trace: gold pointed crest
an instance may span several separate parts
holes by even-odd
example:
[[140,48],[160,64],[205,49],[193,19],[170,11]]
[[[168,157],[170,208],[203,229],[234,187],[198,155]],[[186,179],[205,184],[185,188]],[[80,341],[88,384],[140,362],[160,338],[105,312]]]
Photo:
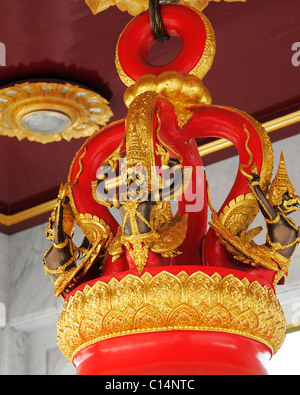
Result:
[[282,151],[281,154],[277,172],[275,177],[271,185],[269,192],[269,200],[272,206],[279,206],[282,202],[282,197],[287,191],[291,195],[295,194],[295,189],[292,184],[287,173],[286,166],[284,158]]

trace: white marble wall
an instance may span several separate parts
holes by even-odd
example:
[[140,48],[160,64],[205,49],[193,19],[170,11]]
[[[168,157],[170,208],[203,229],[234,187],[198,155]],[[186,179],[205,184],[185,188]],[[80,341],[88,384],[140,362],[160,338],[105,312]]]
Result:
[[9,252],[10,240],[9,236],[0,233],[0,302],[6,304],[6,299],[8,292],[8,286],[9,266]]
[[[285,313],[288,324],[300,324],[300,246],[293,257],[291,262],[289,278],[287,276],[285,285],[278,285],[277,290],[278,296]],[[235,179],[238,168],[238,157],[234,157],[221,162],[208,166],[206,170],[210,189],[211,198],[213,206],[217,211],[220,208],[231,188]],[[281,151],[283,152],[286,163],[288,174],[295,189],[297,194],[300,195],[300,158],[299,154],[300,150],[300,136],[297,135],[273,144],[274,158],[274,167],[273,176],[275,176],[280,157]],[[261,214],[258,215],[252,226],[253,227],[261,225],[265,228],[265,222]],[[290,216],[299,227],[300,225],[300,210]],[[265,231],[255,240],[259,244],[265,242]]]
[[[7,310],[7,323],[6,328],[0,330],[0,374],[24,374],[34,375],[75,374],[75,369],[61,354],[56,344],[56,322],[62,307],[62,300],[54,296],[52,283],[44,272],[42,264],[42,257],[48,246],[44,231],[46,224],[9,236],[0,235],[0,301],[6,302]],[[289,324],[300,322],[300,248],[293,258],[290,271],[290,275],[285,286],[278,287],[278,293]],[[225,161],[206,167],[213,205],[216,209],[220,207],[235,178],[238,164],[237,158],[232,158]],[[296,136],[281,142],[274,144],[275,160],[275,171],[279,160],[280,150],[284,151],[289,175],[296,189],[300,195],[300,179],[298,169],[300,165],[300,159],[297,154],[300,150],[300,137]],[[300,218],[299,214],[294,219],[300,226]],[[259,223],[264,224],[263,218],[257,218]]]
[[66,361],[56,345],[56,323],[62,307],[63,302],[60,298],[56,298],[53,293],[53,286],[50,280],[45,274],[42,263],[42,257],[49,245],[44,232],[46,224],[44,224],[8,237],[1,234],[0,240],[5,240],[6,244],[2,243],[0,247],[0,257],[4,256],[7,268],[6,281],[1,277],[1,286],[0,295],[6,300],[9,314],[6,328],[1,330],[0,335],[0,353],[0,374],[20,374],[24,375],[31,374],[45,375],[46,374],[75,373],[74,367]]
[[10,273],[10,289],[12,297],[10,303],[10,319],[14,322],[32,320],[32,316],[41,311],[48,312],[61,306],[60,299],[55,298],[53,294],[53,287],[49,279],[45,274],[42,263],[42,257],[49,245],[44,232],[46,225],[40,225],[24,232],[20,232],[11,236],[11,243],[12,247],[10,253],[11,268]]
[[[0,234],[0,303],[3,303],[7,312],[8,295],[9,291],[9,253],[10,239],[7,235]],[[4,374],[6,370],[5,362],[6,358],[6,328],[0,328],[0,374]],[[4,318],[7,319],[7,317]]]

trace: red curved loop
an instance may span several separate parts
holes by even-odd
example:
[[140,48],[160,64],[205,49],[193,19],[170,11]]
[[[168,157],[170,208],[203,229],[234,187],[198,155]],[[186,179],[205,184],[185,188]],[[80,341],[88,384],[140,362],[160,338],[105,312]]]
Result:
[[[176,151],[180,152],[188,147],[190,140],[205,137],[223,138],[232,142],[236,147],[239,153],[240,165],[247,165],[249,161],[249,149],[253,155],[253,160],[246,169],[251,174],[251,165],[256,164],[259,174],[262,170],[266,173],[268,165],[266,155],[262,148],[263,143],[262,138],[258,131],[258,127],[248,115],[228,107],[212,106],[204,106],[193,108],[193,120],[187,124],[184,129],[179,131],[176,123],[169,114],[172,113],[171,105],[164,100],[160,100],[161,105],[163,110],[160,111],[162,124],[160,135],[162,140],[166,142]],[[239,171],[238,172],[234,184],[226,199],[224,195],[224,202],[220,211],[233,199],[242,194],[249,193],[246,177]],[[249,140],[247,143],[247,134],[244,129],[245,127],[249,134]],[[267,184],[271,180],[266,180]]]
[[180,37],[182,41],[182,48],[180,52],[174,60],[168,64],[160,66],[152,65],[146,60],[150,49],[155,41],[152,31],[148,12],[143,13],[135,18],[126,26],[119,39],[117,50],[117,68],[121,78],[125,84],[128,79],[135,81],[144,74],[153,74],[158,75],[165,71],[174,70],[184,74],[194,74],[202,79],[211,66],[212,60],[214,53],[210,53],[201,68],[199,65],[205,50],[208,43],[208,35],[211,40],[209,44],[210,48],[214,47],[214,35],[209,22],[203,15],[188,7],[180,5],[168,4],[161,7],[162,16],[165,29],[168,35]]
[[[172,105],[164,100],[160,100],[161,127],[160,138],[174,150],[181,153],[190,151],[191,157],[185,161],[185,165],[194,160],[193,166],[197,166],[196,155],[191,146],[193,139],[204,137],[213,137],[224,138],[230,141],[236,146],[239,156],[239,165],[245,165],[244,171],[251,174],[251,166],[255,163],[259,174],[263,174],[264,182],[268,184],[272,174],[272,158],[268,137],[257,122],[246,114],[228,107],[210,106],[202,106],[193,109],[193,119],[180,131],[172,114]],[[224,246],[220,242],[213,229],[209,228],[207,232],[202,221],[205,220],[204,211],[200,212],[189,212],[188,234],[182,246],[184,251],[181,259],[191,262],[190,256],[196,248],[201,249],[201,265],[225,267],[241,271],[241,266],[235,262]],[[227,197],[224,195],[224,202],[219,212],[220,214],[226,205],[232,200],[243,194],[250,193],[245,176],[238,169],[235,181]],[[243,272],[255,275],[260,280],[262,279],[272,285],[274,277],[274,272],[262,267],[254,267],[242,265]],[[253,162],[249,162],[249,150],[253,155]],[[181,209],[187,209],[186,203],[183,199]],[[203,191],[204,197],[206,203],[206,191]],[[198,240],[202,240],[200,246]]]
[[79,214],[84,214],[89,213],[103,219],[110,227],[115,234],[118,226],[117,222],[111,214],[108,208],[101,205],[93,198],[92,182],[97,181],[97,172],[103,162],[119,145],[122,140],[125,130],[124,120],[110,125],[99,132],[86,141],[82,147],[77,153],[70,170],[69,180],[72,184],[77,179],[76,185],[72,189],[72,194],[76,208]]
[[[181,155],[183,167],[193,167],[191,182],[178,203],[178,211],[180,215],[188,213],[188,231],[185,239],[180,248],[182,254],[174,258],[163,258],[165,265],[181,265],[185,264],[196,265],[200,263],[208,265],[237,268],[231,256],[220,243],[212,228],[207,231],[207,203],[205,174],[201,159],[194,139],[202,137],[216,137],[228,139],[236,146],[239,154],[240,164],[245,165],[244,171],[250,173],[252,164],[256,164],[259,173],[263,172],[268,173],[267,150],[262,146],[267,144],[263,133],[250,117],[230,108],[214,106],[204,106],[193,108],[193,119],[182,129],[178,128],[174,107],[166,99],[157,99],[153,113],[153,129],[157,131],[158,121],[158,116],[160,121],[159,135],[160,139],[171,151]],[[70,174],[70,181],[74,182],[82,164],[82,170],[77,183],[73,190],[73,196],[76,207],[79,213],[90,213],[103,219],[111,228],[115,235],[118,225],[107,208],[98,204],[93,197],[91,184],[96,178],[97,170],[103,162],[119,145],[125,133],[124,120],[107,127],[89,139],[76,156]],[[233,199],[249,192],[245,175],[238,171],[236,179],[220,211]],[[271,283],[273,272],[262,268],[254,268],[250,267],[243,267],[243,270],[265,278]],[[253,161],[249,162],[249,151],[253,152]],[[86,155],[79,162],[85,147]],[[269,181],[265,174],[265,182]],[[116,267],[116,261],[112,266]]]

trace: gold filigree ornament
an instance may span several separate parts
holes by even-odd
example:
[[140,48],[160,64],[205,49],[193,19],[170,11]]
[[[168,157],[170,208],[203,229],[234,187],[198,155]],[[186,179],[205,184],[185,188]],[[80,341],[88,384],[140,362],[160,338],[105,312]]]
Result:
[[[110,7],[115,5],[122,11],[127,11],[130,15],[135,16],[148,9],[148,0],[85,0],[86,3],[92,11],[94,15],[99,13]],[[199,11],[201,11],[209,5],[210,1],[220,2],[222,0],[181,0],[180,3],[194,8]],[[227,2],[244,2],[247,0],[224,0]]]
[[288,275],[288,270],[290,263],[290,259],[286,258],[282,255],[264,245],[257,245],[253,239],[261,232],[262,228],[260,227],[254,228],[247,231],[243,231],[238,235],[234,235],[229,229],[224,226],[216,212],[212,212],[212,220],[209,224],[215,231],[220,241],[232,255],[233,258],[241,262],[255,267],[260,266],[273,271],[276,273],[273,283],[274,287],[280,281],[283,276]]
[[174,107],[179,127],[182,128],[191,119],[193,114],[188,108],[199,105],[210,105],[212,102],[211,94],[203,84],[201,80],[196,75],[189,75],[185,76],[178,72],[174,71],[166,71],[157,76],[151,74],[147,74],[140,77],[134,84],[127,88],[124,95],[124,101],[127,107],[130,108],[130,106],[136,97],[147,92],[155,92],[169,101]]
[[295,192],[295,188],[293,186],[287,173],[286,166],[284,158],[282,151],[281,154],[277,172],[271,185],[269,191],[269,200],[272,206],[280,206],[283,201],[283,196],[286,192],[291,196],[293,196]]
[[275,286],[280,281],[282,277],[288,274],[288,269],[291,261],[274,250],[270,249],[264,245],[257,245],[253,239],[262,231],[262,227],[258,227],[248,230],[257,213],[257,203],[254,197],[251,193],[245,195],[241,195],[231,201],[223,210],[219,215],[214,209],[210,200],[210,195],[208,186],[207,185],[208,199],[209,206],[212,213],[209,225],[215,230],[216,234],[220,241],[232,255],[234,259],[243,263],[254,267],[259,266],[263,267],[276,273],[274,277],[273,285]]
[[[47,239],[52,241],[51,245],[44,254],[43,260],[46,273],[54,284],[54,293],[56,297],[60,296],[64,299],[62,295],[63,291],[67,293],[71,291],[93,266],[97,259],[99,265],[103,263],[107,257],[107,245],[111,242],[113,235],[109,226],[103,219],[89,213],[78,213],[72,193],[72,185],[68,183],[61,185],[56,206],[54,208],[49,219],[49,224],[46,230]],[[71,247],[71,259],[62,266],[60,266],[55,270],[48,270],[45,259],[52,248],[62,248],[69,243]],[[63,212],[63,230],[67,236],[66,241],[57,246],[54,240],[54,229],[51,228],[51,222],[55,222],[56,211],[60,204],[59,199],[69,196],[69,205],[65,205]],[[80,228],[90,244],[89,249],[82,247],[77,247],[74,243],[72,239],[74,235],[74,230],[75,224]],[[68,270],[66,270],[70,262],[74,262],[76,266]],[[51,278],[51,274],[59,274],[59,277],[55,279]],[[84,150],[82,157],[86,154]],[[82,166],[80,160],[80,168]]]
[[274,291],[262,286],[256,281],[250,283],[245,277],[241,280],[231,274],[221,277],[217,272],[211,275],[198,271],[190,275],[183,271],[176,275],[163,271],[153,276],[148,271],[140,277],[129,274],[120,281],[114,278],[107,284],[101,281],[96,282],[92,287],[88,285],[81,291],[77,291],[64,306],[57,325],[57,339],[59,347],[67,359],[71,361],[78,351],[94,343],[111,338],[125,335],[177,330],[207,331],[224,332],[244,336],[267,345],[275,353],[280,348],[285,338],[286,326],[284,314]]
[[20,140],[26,138],[30,141],[40,142],[44,144],[64,139],[69,141],[73,138],[89,137],[99,130],[99,125],[106,125],[113,114],[106,100],[98,94],[75,85],[45,82],[31,83],[27,82],[22,84],[18,84],[0,90],[0,135],[12,137],[16,137]]

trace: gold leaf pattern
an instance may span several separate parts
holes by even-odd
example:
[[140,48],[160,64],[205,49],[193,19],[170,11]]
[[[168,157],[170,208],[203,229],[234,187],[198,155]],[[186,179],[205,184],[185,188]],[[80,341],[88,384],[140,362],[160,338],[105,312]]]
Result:
[[251,283],[245,277],[241,280],[230,274],[222,277],[217,273],[211,275],[198,271],[190,275],[183,271],[176,275],[163,271],[154,276],[147,272],[140,277],[129,274],[120,281],[114,278],[107,284],[99,280],[93,287],[86,286],[83,291],[77,291],[64,306],[57,327],[57,338],[59,347],[67,359],[71,361],[74,355],[81,349],[102,340],[122,335],[161,331],[184,330],[209,331],[220,331],[244,336],[262,342],[276,352],[284,341],[286,325],[284,315],[275,293],[271,290],[255,281]]

